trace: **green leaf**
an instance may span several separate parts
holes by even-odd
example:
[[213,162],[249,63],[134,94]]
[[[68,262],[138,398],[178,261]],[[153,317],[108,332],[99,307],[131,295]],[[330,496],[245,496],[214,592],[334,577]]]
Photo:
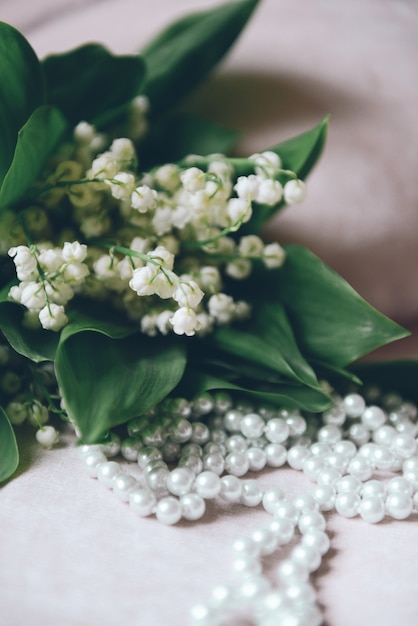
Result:
[[226,53],[241,32],[257,5],[259,0],[243,0],[236,2],[227,2],[207,11],[193,13],[173,23],[147,45],[142,51],[146,64],[146,76],[141,91],[149,97],[151,102],[151,116],[160,114],[173,106],[201,81]]
[[380,313],[359,296],[349,284],[307,249],[296,245],[285,245],[287,258],[279,273],[278,290],[278,298],[286,307],[299,346],[305,356],[338,367],[343,367],[380,346],[408,335],[407,331]]
[[186,363],[185,343],[175,338],[164,337],[162,341],[157,338],[151,339],[140,334],[121,339],[112,339],[98,332],[85,331],[73,335],[59,344],[56,360],[56,372],[61,394],[70,417],[74,420],[80,430],[83,443],[92,443],[101,439],[111,427],[121,424],[142,413],[166,397],[178,383],[183,374]]
[[314,372],[299,350],[294,335],[283,306],[276,302],[261,301],[255,305],[254,315],[248,323],[229,327],[220,327],[211,335],[210,345],[224,351],[253,362],[263,367],[267,367],[286,377],[291,380],[303,383],[310,386],[317,387],[318,383]]
[[37,56],[25,38],[14,27],[0,21],[0,147],[0,184],[1,184],[13,158],[18,132],[34,110],[45,101],[45,91],[42,71]]
[[142,151],[144,158],[141,162],[143,168],[147,169],[157,164],[178,161],[190,154],[208,155],[214,153],[228,153],[238,140],[239,133],[193,115],[182,113],[176,113],[165,117],[160,121],[151,125],[150,131],[147,135],[142,146]]
[[16,440],[13,429],[4,410],[0,406],[0,482],[7,480],[17,469],[19,461],[19,454]]
[[111,338],[117,339],[128,336],[138,331],[138,325],[128,321],[108,308],[86,299],[78,299],[73,301],[67,311],[69,322],[63,329],[61,333],[61,341],[64,341],[74,334],[84,331],[90,331],[99,332]]
[[232,392],[240,398],[247,398],[256,402],[271,404],[279,407],[291,409],[295,408],[315,412],[323,411],[329,407],[331,403],[330,398],[319,389],[313,389],[304,385],[285,383],[277,383],[273,385],[258,385],[251,382],[245,384],[223,379],[218,376],[196,368],[192,369],[188,368],[180,386],[176,391],[190,397],[194,397],[206,391],[225,390]]
[[35,362],[40,362],[54,359],[59,338],[59,334],[41,329],[37,330],[28,329],[23,326],[23,319],[24,307],[16,303],[2,300],[0,303],[0,328],[11,346],[16,352],[26,357]]
[[139,93],[144,74],[144,62],[138,55],[125,55],[117,56],[112,54],[102,45],[90,43],[76,48],[66,53],[51,55],[43,59],[42,66],[46,77],[47,95],[48,102],[58,107],[73,126],[84,120],[95,124],[99,126],[109,122],[112,117],[112,111],[118,113],[121,106],[126,105]]
[[0,192],[0,209],[5,207],[19,200],[26,191],[35,183],[43,168],[48,157],[65,131],[67,126],[66,121],[58,110],[48,105],[43,105],[35,110],[25,124],[18,133],[18,139],[12,162],[3,182]]

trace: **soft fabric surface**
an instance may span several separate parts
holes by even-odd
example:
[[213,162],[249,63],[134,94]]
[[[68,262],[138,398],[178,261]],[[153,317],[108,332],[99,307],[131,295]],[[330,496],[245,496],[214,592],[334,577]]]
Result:
[[[196,93],[187,105],[207,116],[246,131],[238,150],[242,152],[257,151],[315,125],[326,112],[332,115],[328,146],[310,181],[307,203],[287,210],[269,229],[269,236],[305,243],[348,279],[374,305],[412,328],[418,317],[418,290],[416,286],[418,225],[416,173],[418,138],[418,90],[416,86],[418,5],[411,1],[354,0],[350,2],[295,0],[264,0],[250,25],[218,73]],[[164,527],[153,519],[139,519],[122,503],[84,473],[70,434],[64,435],[61,447],[43,453],[23,432],[24,452],[22,471],[31,461],[31,467],[0,490],[1,563],[0,584],[0,623],[5,625],[70,626],[129,624],[184,626],[191,604],[207,598],[214,583],[228,581],[232,538],[266,519],[263,511],[215,505],[202,523]],[[416,515],[406,522],[387,521],[376,526],[331,515],[329,519],[333,548],[315,578],[327,626],[353,626],[358,624],[415,626],[418,621],[418,598],[416,593],[418,532]],[[216,4],[200,0],[106,1],[48,0],[2,0],[0,18],[23,30],[40,56],[94,39],[106,43],[116,52],[132,52],[168,21],[194,8]],[[265,485],[281,484],[293,494],[309,489],[309,483],[296,471],[267,471],[261,479]],[[384,353],[399,356],[418,356],[416,335]]]

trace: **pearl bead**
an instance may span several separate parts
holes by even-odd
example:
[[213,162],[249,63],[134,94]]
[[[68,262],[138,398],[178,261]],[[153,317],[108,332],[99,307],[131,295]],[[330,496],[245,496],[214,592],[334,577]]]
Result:
[[415,470],[407,470],[404,474],[405,479],[409,481],[415,490],[418,490],[418,469],[413,469]]
[[145,517],[153,513],[155,509],[157,503],[157,499],[154,493],[147,489],[140,488],[136,488],[129,492],[129,503],[130,507],[137,515]]
[[142,441],[137,437],[128,437],[122,442],[121,447],[121,453],[124,458],[128,461],[132,462],[136,462],[138,458],[138,454],[139,450],[143,447]]
[[[180,448],[181,452],[181,456],[198,456],[199,458],[203,457],[203,451],[202,446],[196,443],[187,443]],[[205,446],[210,445],[214,445],[219,446],[219,444],[216,444],[212,442],[208,442]]]
[[180,445],[172,441],[166,441],[162,447],[161,450],[163,457],[164,461],[168,463],[172,463],[178,460],[180,456],[181,450]]
[[146,446],[138,451],[138,457],[137,461],[140,468],[143,469],[150,461],[157,460],[162,460],[162,454],[161,450],[155,447],[150,446]]
[[[307,606],[311,604],[315,604],[317,597],[315,590],[309,583],[305,582],[299,582],[287,587],[285,592],[287,597],[291,600],[293,604],[298,606],[298,617],[300,614],[300,609],[306,610]],[[310,625],[311,622],[305,622]],[[303,624],[306,623],[302,621]]]
[[204,514],[206,509],[206,505],[204,499],[197,494],[193,493],[188,493],[188,494],[181,496],[180,500],[182,516],[185,519],[191,521],[195,521],[202,518]]
[[208,471],[204,471],[196,477],[195,482],[195,487],[196,491],[202,498],[207,499],[211,499],[216,497],[220,493],[221,487],[221,480],[218,475],[213,472]]
[[335,486],[339,479],[341,479],[342,475],[338,470],[331,468],[325,468],[319,473],[317,478],[317,482],[319,486]]
[[242,490],[241,482],[239,478],[233,475],[227,475],[220,478],[221,486],[219,494],[221,499],[225,501],[230,503],[234,503],[239,502]]
[[206,470],[211,471],[215,473],[220,477],[224,471],[225,463],[223,456],[219,454],[213,454],[208,454],[203,457],[203,469]]
[[260,448],[256,447],[252,447],[246,450],[245,455],[248,461],[249,465],[249,471],[261,471],[265,467],[267,460],[267,456],[264,450]]
[[413,509],[413,501],[410,495],[405,493],[399,492],[397,493],[389,493],[386,500],[385,504],[385,508],[388,515],[395,519],[399,520],[406,519],[411,513]]
[[384,502],[382,498],[378,496],[370,496],[363,499],[360,505],[359,510],[360,515],[364,521],[371,523],[377,523],[383,520],[385,515],[385,506]]
[[377,469],[382,470],[390,469],[394,466],[395,458],[393,452],[384,446],[376,446],[372,456],[372,461],[374,465]]
[[379,445],[389,446],[393,440],[397,433],[396,429],[392,426],[388,425],[383,425],[374,431],[372,437],[374,442]]
[[262,503],[265,510],[269,513],[273,515],[279,505],[280,505],[285,501],[286,497],[284,490],[278,487],[270,488],[265,491],[262,499]]
[[360,493],[362,487],[362,483],[358,477],[351,475],[346,475],[337,482],[335,486],[338,493],[342,493],[351,492]]
[[413,456],[405,460],[402,466],[402,470],[405,472],[411,470],[418,470],[418,456]]
[[265,428],[265,435],[266,439],[272,443],[283,443],[288,439],[290,430],[288,425],[284,419],[278,418],[273,418],[268,420]]
[[303,512],[313,510],[318,510],[318,505],[317,503],[311,494],[303,494],[296,496],[293,500],[293,504],[299,512]]
[[405,433],[401,433],[396,435],[392,442],[392,451],[400,458],[405,459],[410,457],[414,455],[417,449],[417,443],[414,437]]
[[351,418],[357,418],[361,416],[364,411],[366,407],[364,398],[361,395],[354,393],[344,396],[343,403],[347,416]]
[[334,508],[336,496],[336,492],[334,488],[330,486],[326,485],[314,487],[313,496],[317,502],[321,511],[329,511]]
[[189,454],[181,457],[178,463],[178,467],[189,468],[193,473],[197,475],[202,471],[203,467],[203,462],[199,455]]
[[108,488],[113,488],[113,479],[117,476],[122,472],[120,465],[114,461],[106,461],[108,462],[100,463],[97,467],[97,476],[98,480]]
[[236,452],[231,452],[226,456],[225,461],[225,471],[230,474],[234,475],[238,477],[245,475],[248,471],[249,467],[249,463],[247,458],[244,453]]
[[275,535],[277,541],[277,545],[285,545],[289,543],[293,538],[295,531],[295,527],[293,521],[287,518],[275,518],[270,524],[270,528]]
[[387,489],[388,493],[403,493],[409,496],[413,495],[414,490],[410,482],[403,477],[399,476],[392,478],[387,485]]
[[292,437],[298,437],[304,434],[307,428],[307,424],[305,419],[301,415],[297,414],[293,414],[288,416],[285,420],[289,428],[289,435]]
[[182,508],[179,500],[173,496],[169,496],[163,498],[157,503],[155,511],[156,516],[159,521],[167,525],[172,525],[177,523],[181,519],[182,515]]
[[[333,448],[325,442],[321,442],[317,441],[310,446],[310,451],[312,455],[319,457],[324,457],[324,458],[333,451]],[[336,445],[338,445],[339,442],[338,441]]]
[[340,454],[344,456],[349,460],[355,456],[357,452],[357,447],[354,442],[347,440],[342,440],[337,442],[334,446],[334,454]]
[[296,508],[291,502],[284,500],[278,504],[274,512],[274,516],[277,520],[277,518],[281,518],[288,519],[295,525],[297,524],[300,516],[299,512]]
[[249,537],[241,537],[235,540],[232,547],[235,555],[244,556],[253,558],[257,558],[259,555],[259,546]]
[[356,423],[349,427],[349,437],[357,446],[361,446],[368,442],[370,438],[370,433],[368,429],[361,423]]
[[335,506],[336,510],[340,515],[344,517],[349,518],[355,517],[358,513],[361,500],[359,495],[353,492],[348,492],[344,493],[341,493],[336,496],[335,502]]
[[226,413],[224,417],[224,425],[225,429],[231,432],[240,432],[240,424],[243,417],[243,413],[236,410],[232,409]]
[[259,437],[263,434],[265,426],[265,422],[258,414],[254,413],[249,413],[243,417],[240,423],[240,430],[243,436],[249,438],[255,438]]
[[132,476],[124,473],[121,473],[115,477],[113,483],[113,493],[121,500],[128,503],[130,493],[132,490],[138,487],[138,483],[136,479]]
[[190,491],[195,478],[194,473],[190,469],[182,467],[178,467],[169,473],[167,479],[167,487],[171,494],[178,496],[184,495]]
[[275,468],[283,466],[286,462],[287,454],[286,448],[281,444],[271,443],[266,446],[265,450],[267,462],[267,466]]
[[309,450],[306,446],[296,445],[291,447],[288,451],[287,456],[287,461],[288,465],[294,469],[299,470],[303,469],[303,465],[306,460],[311,454]]
[[359,480],[364,481],[368,480],[372,476],[373,472],[373,467],[369,459],[358,455],[349,462],[348,469],[348,473],[358,478]]
[[308,568],[301,563],[293,560],[287,559],[280,564],[278,568],[278,575],[279,579],[282,583],[286,585],[290,585],[294,583],[298,583],[302,581],[307,581],[309,576],[309,572]]
[[183,418],[178,418],[174,420],[169,432],[170,439],[176,443],[183,444],[191,438],[193,430],[192,429],[192,424],[187,419]]
[[362,497],[378,497],[385,498],[386,494],[386,489],[385,485],[381,481],[375,480],[369,480],[362,485],[361,492]]
[[226,449],[230,452],[245,453],[248,447],[247,440],[241,435],[231,435],[226,441]]
[[317,549],[312,546],[306,545],[297,545],[293,550],[291,554],[291,559],[296,562],[301,564],[308,569],[309,573],[315,571],[320,566],[321,562],[321,553]]
[[342,436],[342,432],[340,428],[334,424],[329,424],[319,429],[318,434],[317,432],[318,441],[331,445],[332,445],[341,440]]
[[262,567],[260,562],[256,559],[251,557],[245,556],[240,556],[234,559],[232,563],[232,569],[234,574],[245,578],[254,577],[259,575],[262,571]]
[[169,470],[163,466],[153,468],[153,469],[145,475],[146,484],[152,491],[159,492],[166,491],[167,487],[167,480],[169,476]]
[[111,433],[109,440],[102,444],[102,451],[106,456],[107,458],[111,458],[119,454],[121,447],[120,439],[115,433]]
[[206,424],[200,422],[196,422],[192,424],[192,432],[190,441],[199,445],[203,445],[209,441],[210,437],[210,433],[209,429]]
[[251,537],[252,540],[257,547],[260,555],[263,556],[271,555],[276,549],[278,545],[278,543],[276,535],[269,525],[265,527],[259,528],[252,532]]
[[319,475],[321,471],[325,469],[326,466],[324,458],[320,456],[309,456],[303,464],[303,472],[311,481],[316,482]]
[[85,468],[87,472],[90,477],[97,478],[98,474],[98,466],[102,463],[107,462],[107,457],[98,448],[87,453],[83,459]]
[[259,505],[262,500],[263,496],[263,491],[258,481],[253,479],[242,480],[242,490],[240,498],[240,502],[244,505],[250,507],[254,507]]
[[303,534],[313,529],[324,531],[326,527],[326,521],[324,516],[318,511],[313,510],[302,513],[299,519],[298,524],[299,531]]
[[337,426],[342,426],[346,420],[346,412],[343,405],[338,404],[332,407],[323,414],[323,422],[326,424],[333,424]]
[[379,406],[372,405],[365,409],[361,416],[361,421],[368,430],[375,431],[385,423],[387,417],[385,412]]
[[327,466],[333,469],[338,471],[340,474],[344,473],[347,468],[349,462],[349,458],[345,455],[341,453],[334,452],[325,456],[325,461]]
[[326,533],[321,530],[313,528],[305,533],[302,538],[302,544],[313,547],[320,552],[321,555],[323,555],[329,550],[330,546],[330,541],[329,537]]

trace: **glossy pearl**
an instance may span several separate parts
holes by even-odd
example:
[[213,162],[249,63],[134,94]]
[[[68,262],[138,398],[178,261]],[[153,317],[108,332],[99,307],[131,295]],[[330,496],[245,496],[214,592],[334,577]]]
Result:
[[365,401],[363,397],[358,394],[353,393],[348,395],[344,397],[343,401],[343,405],[347,416],[351,418],[357,418],[361,416],[364,411],[366,407]]
[[182,516],[183,518],[190,521],[195,521],[202,518],[205,512],[206,508],[205,500],[197,494],[193,493],[189,493],[180,497],[180,501]]
[[409,517],[413,509],[413,501],[411,496],[405,493],[400,492],[396,493],[393,492],[388,494],[385,504],[386,513],[395,519],[400,520],[405,519]]
[[208,471],[204,471],[196,477],[194,486],[198,495],[205,499],[211,499],[216,497],[220,493],[221,487],[221,480],[218,475],[213,472]]
[[266,446],[265,450],[267,462],[267,466],[275,468],[283,466],[286,462],[287,454],[286,448],[281,444],[271,443]]
[[131,509],[138,515],[142,517],[148,516],[152,514],[155,510],[157,502],[157,498],[155,494],[151,491],[147,489],[137,488],[130,491],[129,496],[129,504]]
[[129,502],[129,496],[131,491],[138,487],[138,483],[135,478],[129,475],[130,474],[121,473],[115,477],[113,481],[113,493],[121,500],[125,502]]
[[295,445],[290,448],[287,454],[287,461],[288,465],[294,469],[298,470],[302,469],[305,461],[311,454],[309,450],[306,446],[299,445]]
[[252,447],[246,450],[245,455],[248,461],[249,465],[249,471],[261,471],[265,466],[267,462],[267,456],[264,450],[260,448],[256,447]]
[[195,477],[194,473],[190,469],[182,467],[178,467],[170,472],[167,477],[167,487],[171,494],[178,496],[181,496],[186,494],[190,491],[194,481]]
[[273,418],[268,420],[265,428],[265,435],[266,439],[272,443],[282,443],[286,441],[289,436],[289,427],[285,420],[278,418]]
[[249,438],[255,438],[259,437],[263,434],[265,426],[265,422],[258,414],[254,413],[250,413],[243,417],[240,423],[240,430],[243,436]]
[[122,470],[120,466],[117,462],[111,461],[107,461],[98,465],[97,470],[97,476],[98,480],[108,488],[112,488],[114,478],[120,474]]
[[97,478],[98,474],[98,469],[99,465],[107,461],[107,457],[99,449],[95,449],[87,452],[83,459],[85,469],[90,477]]
[[239,478],[233,475],[226,475],[221,478],[220,481],[221,484],[219,494],[220,498],[225,501],[230,503],[234,503],[239,502],[242,490],[241,482]]
[[383,520],[385,516],[385,505],[383,499],[378,496],[370,496],[363,499],[359,507],[359,511],[360,515],[364,521],[371,523],[377,523]]
[[225,461],[225,471],[230,474],[234,475],[238,477],[244,476],[248,472],[249,466],[249,462],[245,454],[238,452],[231,452],[226,456]]
[[341,493],[336,496],[335,502],[335,506],[336,510],[341,516],[349,518],[355,517],[358,514],[361,501],[360,497],[358,494],[351,492],[347,492],[345,493]]
[[240,502],[244,505],[248,507],[254,507],[259,505],[262,500],[263,496],[263,491],[258,481],[254,479],[242,480],[242,489],[240,498]]
[[302,538],[302,544],[312,547],[319,551],[322,556],[329,550],[330,546],[330,540],[328,535],[324,532],[316,528],[312,528],[305,533]]
[[159,521],[167,525],[171,525],[175,524],[181,520],[182,514],[182,508],[179,500],[173,496],[170,496],[160,499],[156,506],[155,511],[156,516]]
[[380,407],[372,405],[365,409],[361,416],[361,421],[365,427],[369,430],[374,431],[383,426],[386,420],[386,414]]

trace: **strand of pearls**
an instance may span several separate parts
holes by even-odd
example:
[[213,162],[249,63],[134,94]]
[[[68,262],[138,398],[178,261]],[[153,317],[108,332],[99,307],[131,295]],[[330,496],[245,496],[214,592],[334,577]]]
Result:
[[[151,429],[147,420],[137,419],[128,423],[128,437],[121,441],[115,434],[107,445],[81,446],[80,455],[88,473],[109,488],[139,516],[155,515],[160,522],[171,525],[183,520],[196,521],[204,516],[207,500],[218,498],[227,503],[255,507],[260,505],[272,517],[248,536],[238,537],[233,545],[232,582],[215,588],[208,602],[196,605],[191,612],[191,626],[215,626],[224,622],[226,616],[241,614],[260,626],[319,626],[322,621],[315,589],[310,580],[330,546],[324,513],[334,511],[346,518],[360,516],[365,522],[376,523],[386,518],[402,520],[418,512],[417,407],[393,393],[381,396],[379,406],[377,391],[371,388],[367,400],[356,392],[342,397],[335,394],[333,407],[321,415],[306,418],[299,412],[234,403],[227,394],[204,394],[193,402],[178,400],[170,417]],[[286,465],[303,472],[313,484],[312,492],[290,499],[280,487],[264,489],[258,480],[246,477],[249,472],[258,472],[267,467],[278,468]],[[299,538],[287,558],[281,561],[276,572],[276,586],[263,572],[263,559],[282,546],[294,541]],[[125,461],[136,463],[142,472],[139,478],[125,472],[121,464],[113,459],[120,454]]]

